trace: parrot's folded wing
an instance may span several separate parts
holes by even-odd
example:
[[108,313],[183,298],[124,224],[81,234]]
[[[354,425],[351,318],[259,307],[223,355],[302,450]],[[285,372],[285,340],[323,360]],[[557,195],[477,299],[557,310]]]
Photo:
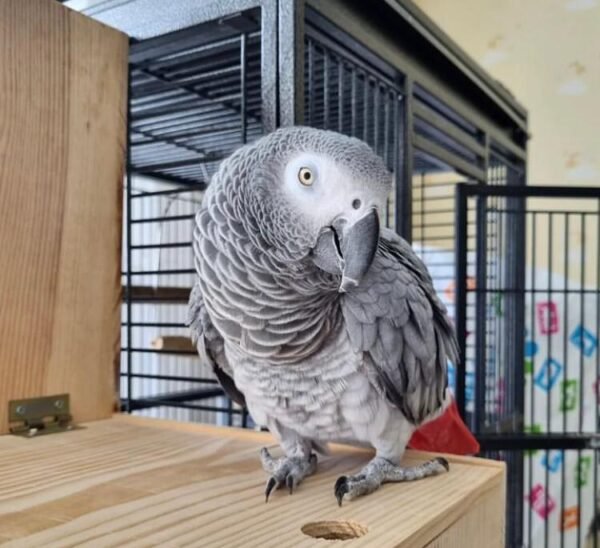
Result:
[[205,306],[200,286],[196,283],[190,294],[187,323],[191,331],[192,341],[196,345],[201,359],[210,364],[218,380],[228,397],[240,405],[245,406],[245,396],[238,390],[231,376],[231,371],[224,352],[224,340],[213,325]]
[[409,421],[418,426],[442,408],[447,384],[447,360],[456,363],[458,356],[456,337],[444,306],[436,295],[431,278],[425,267],[409,245],[392,231],[384,229],[381,234],[378,252],[370,269],[359,286],[345,295],[342,306],[346,327],[355,350],[365,352],[371,378],[391,402],[398,407]]

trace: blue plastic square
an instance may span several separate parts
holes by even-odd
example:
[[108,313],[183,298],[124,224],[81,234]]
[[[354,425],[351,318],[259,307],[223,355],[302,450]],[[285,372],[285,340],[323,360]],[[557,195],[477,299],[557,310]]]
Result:
[[541,461],[543,466],[551,472],[555,473],[559,470],[563,462],[563,451],[557,450],[552,450],[543,454]]
[[591,357],[598,346],[598,338],[592,334],[589,330],[585,329],[581,324],[575,328],[570,337],[571,343],[578,347],[586,357]]
[[544,361],[535,377],[534,381],[537,386],[543,390],[548,391],[552,389],[556,383],[561,373],[563,368],[561,364],[552,358],[549,358]]

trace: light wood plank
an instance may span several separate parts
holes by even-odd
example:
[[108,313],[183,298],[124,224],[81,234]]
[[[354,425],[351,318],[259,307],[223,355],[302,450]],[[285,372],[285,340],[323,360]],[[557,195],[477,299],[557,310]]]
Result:
[[426,548],[463,548],[472,544],[475,539],[482,539],[481,546],[505,546],[505,537],[504,524],[505,520],[504,495],[504,485],[500,483],[479,499],[478,503],[467,513],[460,517],[453,526],[445,530],[442,534],[429,544]]
[[120,263],[122,182],[124,158],[128,37],[68,9],[53,0],[0,0],[0,203],[0,292],[1,297],[0,328],[4,342],[0,346],[0,433],[7,432],[7,404],[9,400],[68,392],[71,396],[72,410],[77,421],[109,417],[115,402],[115,364],[118,358],[120,310]]
[[[452,457],[450,473],[413,483],[386,485],[373,495],[337,506],[333,493],[333,484],[338,475],[358,471],[372,455],[368,450],[332,445],[332,455],[320,459],[318,473],[305,481],[291,497],[284,491],[275,492],[266,506],[263,499],[265,476],[260,467],[258,455],[261,446],[274,444],[268,433],[118,416],[113,419],[91,423],[86,429],[32,440],[0,437],[0,538],[8,539],[6,546],[133,546],[325,546],[328,542],[303,535],[301,528],[308,523],[323,520],[358,523],[369,530],[363,537],[351,541],[351,546],[425,546],[456,535],[465,541],[459,546],[497,546],[504,513],[493,514],[503,506],[504,467],[499,463],[470,458]],[[408,452],[405,463],[414,463],[430,457],[424,453]],[[462,523],[471,538],[448,532],[454,525]],[[493,536],[487,531],[486,524],[493,528]]]

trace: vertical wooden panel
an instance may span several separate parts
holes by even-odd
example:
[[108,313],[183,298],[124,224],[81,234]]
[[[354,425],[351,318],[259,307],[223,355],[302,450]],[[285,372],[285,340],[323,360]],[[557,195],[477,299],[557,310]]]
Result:
[[11,399],[69,392],[76,421],[90,420],[111,415],[115,394],[113,367],[118,355],[120,325],[120,263],[122,186],[126,124],[127,60],[127,36],[72,11],[51,0],[0,0],[0,407],[0,434],[7,431],[7,402]]
[[427,548],[463,548],[471,546],[475,547],[498,548],[505,548],[505,507],[506,501],[504,483],[497,485],[482,495],[468,507],[464,508],[463,515],[452,526],[445,530],[434,540],[425,547]]

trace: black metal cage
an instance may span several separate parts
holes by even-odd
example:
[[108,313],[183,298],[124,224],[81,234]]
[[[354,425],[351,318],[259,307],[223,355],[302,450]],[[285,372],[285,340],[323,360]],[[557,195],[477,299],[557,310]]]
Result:
[[[527,114],[515,99],[485,73],[409,0],[379,0],[367,3],[356,0],[178,0],[176,10],[164,0],[104,0],[84,12],[131,35],[129,135],[123,267],[124,294],[122,336],[121,397],[124,410],[180,419],[252,426],[245,412],[226,399],[185,338],[186,304],[193,278],[190,246],[192,217],[219,161],[240,145],[280,126],[303,124],[336,130],[366,140],[384,159],[394,176],[395,184],[382,220],[412,242],[432,273],[435,286],[453,316],[464,288],[456,279],[471,282],[494,275],[512,276],[510,269],[491,257],[484,267],[470,251],[463,263],[456,261],[460,234],[456,234],[454,193],[457,183],[471,182],[481,186],[521,187],[525,185]],[[481,247],[492,241],[504,254],[513,228],[491,214],[486,216],[486,230],[475,238]],[[515,345],[496,358],[498,376],[514,367],[519,347]],[[490,342],[502,340],[506,326],[486,320],[478,323]],[[465,304],[469,318],[488,314],[480,300],[468,298]],[[466,213],[467,226],[474,226],[485,207],[472,202]],[[451,374],[464,394],[465,378],[452,369]],[[470,360],[474,351],[485,364],[486,352],[474,347],[467,352]],[[522,529],[522,522],[510,515],[512,530]],[[518,299],[504,305],[517,315]],[[487,425],[485,412],[477,411],[473,416]],[[514,409],[506,407],[505,415],[512,418]],[[519,256],[508,253],[514,266]],[[523,485],[524,476],[510,479]]]
[[368,10],[359,2],[318,2],[259,0],[237,0],[224,6],[217,2],[182,2],[176,15],[158,0],[135,0],[123,3],[108,2],[90,10],[90,14],[131,34],[128,170],[123,278],[124,289],[122,393],[124,409],[233,424],[238,413],[246,424],[246,414],[221,397],[210,372],[197,363],[193,349],[185,346],[185,306],[193,278],[190,245],[191,219],[219,162],[237,147],[283,124],[303,124],[333,129],[364,139],[383,157],[397,181],[382,220],[412,241],[432,272],[437,287],[449,307],[453,309],[454,255],[453,188],[458,181],[507,184],[491,175],[495,156],[504,158],[525,170],[526,113],[513,99],[495,85],[410,2],[377,2]]

